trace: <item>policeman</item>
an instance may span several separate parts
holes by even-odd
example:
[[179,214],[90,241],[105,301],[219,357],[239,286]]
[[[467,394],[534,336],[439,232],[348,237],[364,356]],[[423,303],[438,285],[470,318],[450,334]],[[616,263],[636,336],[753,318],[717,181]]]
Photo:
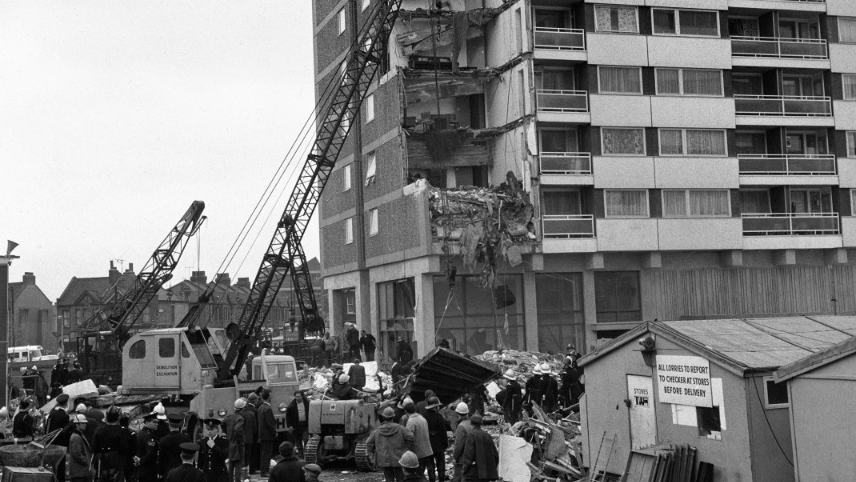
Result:
[[144,416],[144,427],[136,436],[137,444],[136,456],[134,460],[137,470],[137,477],[139,482],[158,482],[157,464],[158,460],[158,444],[154,437],[154,433],[158,426],[156,413],[151,413]]
[[227,438],[221,433],[220,429],[221,421],[215,418],[204,419],[206,431],[205,435],[198,440],[197,444],[200,448],[197,463],[197,467],[203,471],[206,477],[208,482],[227,482],[229,477],[226,465],[226,460],[228,457],[229,446]]
[[206,481],[205,473],[193,466],[195,456],[200,447],[196,444],[191,442],[186,442],[179,445],[180,453],[181,465],[171,470],[166,477],[166,482],[199,482]]
[[170,413],[167,417],[169,422],[170,433],[162,437],[159,441],[158,472],[162,479],[173,469],[179,467],[182,463],[179,450],[180,446],[185,443],[192,442],[192,439],[186,434],[179,431],[184,418],[181,414]]

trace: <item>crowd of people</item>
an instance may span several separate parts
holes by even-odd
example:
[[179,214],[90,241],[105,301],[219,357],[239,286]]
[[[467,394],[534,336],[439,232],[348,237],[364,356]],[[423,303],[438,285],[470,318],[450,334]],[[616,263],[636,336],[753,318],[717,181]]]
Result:
[[354,323],[345,323],[345,330],[342,337],[331,337],[330,332],[325,332],[323,337],[317,339],[310,348],[311,357],[308,365],[320,368],[325,367],[329,368],[340,359],[343,354],[348,359],[358,359],[363,362],[363,354],[366,361],[375,361],[375,354],[377,346],[376,338],[365,330],[359,331]]

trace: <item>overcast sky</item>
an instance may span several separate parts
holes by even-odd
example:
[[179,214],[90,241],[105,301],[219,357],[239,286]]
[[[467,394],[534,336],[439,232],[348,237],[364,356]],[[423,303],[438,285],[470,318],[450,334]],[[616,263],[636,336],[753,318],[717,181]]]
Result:
[[[9,278],[18,282],[25,271],[35,272],[38,284],[54,302],[72,277],[106,276],[111,258],[134,263],[137,272],[194,199],[205,201],[208,220],[201,232],[201,264],[210,279],[313,107],[311,4],[310,0],[248,1],[175,1],[138,0],[70,1],[5,0],[0,3],[0,219],[0,244],[8,238],[19,243]],[[273,218],[261,227],[261,235],[240,270],[236,270],[247,251],[241,252],[229,270],[234,282],[239,275],[253,278],[275,227]],[[195,239],[174,273],[176,282],[189,276],[198,266]],[[308,257],[319,255],[317,220],[304,240]],[[282,212],[287,191],[274,211]]]

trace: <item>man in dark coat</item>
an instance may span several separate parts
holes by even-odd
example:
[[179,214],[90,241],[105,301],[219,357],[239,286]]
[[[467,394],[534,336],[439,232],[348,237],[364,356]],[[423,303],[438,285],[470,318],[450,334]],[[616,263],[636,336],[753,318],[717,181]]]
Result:
[[304,474],[302,469],[303,465],[294,454],[294,445],[290,442],[286,441],[279,445],[279,454],[283,457],[270,472],[269,482],[305,482]]
[[84,375],[82,371],[82,368],[79,362],[75,361],[73,365],[73,369],[68,373],[67,380],[67,384],[75,383],[84,380]]
[[540,403],[541,397],[539,390],[539,386],[541,379],[541,368],[540,364],[536,364],[533,369],[533,375],[526,381],[524,401],[527,407],[527,411],[530,416],[532,415],[531,405],[534,403]]
[[374,336],[362,329],[362,335],[360,338],[360,343],[366,356],[366,361],[374,361],[375,357],[376,344],[376,340]]
[[518,421],[520,417],[522,405],[522,389],[516,378],[516,375],[513,369],[508,369],[503,376],[507,381],[505,385],[504,397],[501,403],[505,420],[512,425]]
[[13,417],[13,436],[16,438],[21,438],[32,437],[34,433],[33,418],[29,413],[30,405],[30,399],[25,399],[19,403],[18,413]]
[[258,420],[256,404],[258,403],[258,397],[255,393],[251,393],[248,397],[246,407],[240,412],[245,420],[244,434],[245,456],[244,461],[246,466],[248,466],[250,475],[259,472],[259,455],[258,432]]
[[539,381],[538,392],[540,396],[539,405],[543,408],[545,412],[550,413],[556,409],[557,400],[559,392],[558,382],[551,376],[551,368],[548,363],[543,363],[541,366],[542,375]]
[[127,440],[119,424],[119,418],[122,411],[115,405],[109,408],[106,415],[106,424],[99,427],[95,432],[92,447],[94,456],[93,463],[97,470],[99,482],[125,482],[124,468],[126,459],[130,449],[127,444]]
[[[429,435],[430,444],[433,452],[434,464],[436,468],[437,482],[444,482],[446,473],[445,464],[445,452],[448,447],[448,439],[446,427],[446,419],[438,412],[441,405],[440,401],[437,396],[433,396],[428,399],[428,403],[425,408],[425,418],[427,422]],[[429,465],[428,476],[430,482],[435,482],[435,474]]]
[[183,415],[170,413],[168,417],[170,429],[170,433],[159,440],[160,448],[158,459],[158,472],[163,479],[171,470],[177,468],[182,464],[180,448],[181,445],[193,441],[187,434],[181,432],[180,428],[183,421]]
[[45,435],[53,431],[59,429],[64,429],[54,440],[52,444],[60,446],[67,447],[70,435],[70,431],[64,430],[68,427],[70,418],[67,411],[67,406],[69,398],[68,394],[61,394],[55,398],[56,405],[49,413],[45,421]]
[[420,413],[425,418],[427,414],[427,406],[429,405],[431,397],[435,397],[435,393],[431,389],[427,389],[424,393],[424,399],[416,404],[416,408],[418,413]]
[[158,424],[155,412],[144,416],[144,428],[137,434],[136,441],[137,441],[135,463],[137,467],[137,478],[139,482],[158,482],[157,464],[158,460],[158,443],[155,439],[154,434]]
[[476,414],[470,417],[472,430],[467,438],[463,452],[461,462],[463,469],[463,480],[481,482],[494,481],[499,478],[497,467],[499,455],[491,435],[481,430],[482,415]]
[[319,368],[324,367],[325,342],[322,338],[318,338],[310,347],[310,352],[311,356],[310,365]]
[[349,348],[349,358],[354,358],[361,359],[360,350],[361,345],[360,342],[360,334],[353,323],[349,323],[345,335],[345,339],[348,344]]
[[405,342],[402,337],[398,337],[396,344],[396,357],[398,362],[402,364],[406,364],[413,360],[414,355],[413,350],[409,343]]
[[244,456],[245,448],[244,444],[245,436],[245,420],[241,412],[246,405],[246,401],[242,398],[238,398],[234,403],[235,412],[226,417],[223,423],[226,428],[226,433],[229,446],[227,465],[230,482],[242,482],[240,478],[244,463]]
[[122,414],[119,420],[119,424],[128,449],[124,464],[124,473],[127,481],[136,481],[136,469],[134,465],[134,459],[136,455],[137,439],[137,434],[129,428],[130,423],[130,419],[128,415]]
[[220,420],[214,418],[204,419],[204,423],[207,433],[196,442],[200,448],[197,463],[197,467],[201,469],[205,474],[208,482],[227,482],[229,477],[226,465],[226,461],[228,457],[229,447],[228,441],[224,435],[220,433]]
[[206,478],[204,472],[193,466],[195,454],[200,449],[197,444],[190,442],[186,442],[179,445],[181,463],[179,467],[172,469],[165,478],[166,482],[206,482]]
[[304,442],[304,435],[308,429],[309,400],[305,396],[305,391],[299,391],[295,393],[294,398],[286,409],[286,424],[291,435],[291,440],[297,449],[299,455],[303,458]]
[[567,357],[565,366],[560,378],[561,380],[561,390],[559,400],[563,407],[569,407],[577,404],[579,398],[582,393],[582,387],[580,381],[581,370],[578,367],[575,359],[571,356]]
[[468,418],[469,408],[464,402],[460,402],[454,410],[458,417],[457,425],[453,425],[455,432],[455,443],[452,458],[454,465],[453,482],[461,482],[463,475],[463,467],[462,463],[463,455],[463,451],[466,445],[466,442],[472,430],[472,424]]
[[258,438],[260,445],[260,472],[262,478],[266,477],[270,469],[270,462],[273,455],[273,447],[277,436],[276,423],[272,408],[270,404],[270,398],[271,394],[270,390],[264,389],[261,393],[262,400],[257,410],[258,424]]
[[383,470],[385,482],[394,482],[399,481],[404,477],[399,461],[404,452],[413,449],[414,437],[409,430],[394,421],[395,413],[391,407],[386,407],[382,413],[383,423],[372,432],[366,442],[368,453],[375,453],[375,460],[377,467]]
[[354,358],[353,364],[349,369],[348,373],[349,379],[349,385],[354,388],[358,390],[362,390],[366,383],[366,375],[365,368],[360,363],[360,358]]

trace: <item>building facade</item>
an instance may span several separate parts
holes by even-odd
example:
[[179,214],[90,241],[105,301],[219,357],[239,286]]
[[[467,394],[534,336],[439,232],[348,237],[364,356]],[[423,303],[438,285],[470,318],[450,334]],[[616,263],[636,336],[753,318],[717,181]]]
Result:
[[[451,1],[432,11],[434,2],[404,0],[381,73],[370,89],[325,190],[320,207],[323,273],[334,331],[348,318],[375,334],[386,357],[392,356],[394,339],[403,337],[423,355],[442,337],[470,354],[501,347],[556,352],[573,342],[583,352],[645,320],[844,313],[856,312],[856,216],[856,32],[856,2],[845,0],[769,0]],[[348,49],[377,0],[314,1],[315,74],[318,99],[340,77]],[[517,190],[496,191],[501,185],[514,186],[517,178],[527,205],[522,223],[535,238],[519,243],[503,213],[498,216],[499,244],[479,233],[489,226],[481,210],[450,224],[447,215],[466,184],[484,205],[518,196]],[[503,256],[490,254],[500,244]]]
[[9,307],[10,333],[9,346],[41,345],[44,349],[44,354],[55,353],[57,349],[59,338],[53,329],[56,325],[56,312],[52,302],[37,285],[35,275],[31,272],[25,272],[21,282],[9,283]]

